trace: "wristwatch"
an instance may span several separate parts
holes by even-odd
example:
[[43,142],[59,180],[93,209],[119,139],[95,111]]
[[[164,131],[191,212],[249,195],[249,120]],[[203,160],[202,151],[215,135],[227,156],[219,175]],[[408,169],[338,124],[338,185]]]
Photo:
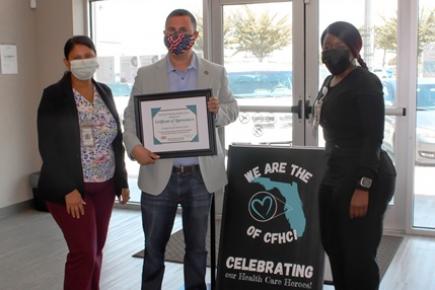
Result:
[[364,189],[370,189],[372,185],[373,181],[371,178],[367,177],[362,177],[359,181],[359,186]]

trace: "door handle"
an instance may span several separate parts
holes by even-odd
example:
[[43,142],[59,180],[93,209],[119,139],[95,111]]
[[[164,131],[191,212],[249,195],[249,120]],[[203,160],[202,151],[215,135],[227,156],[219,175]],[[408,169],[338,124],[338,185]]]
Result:
[[405,116],[407,115],[407,111],[405,107],[386,107],[385,109],[385,113],[386,115],[399,116]]
[[[295,106],[291,106],[291,113],[297,113],[299,119],[302,119],[302,100],[299,100],[297,105]],[[304,102],[304,113],[305,119],[309,119],[311,114],[313,111],[313,106],[311,106],[309,101],[308,100]]]
[[299,100],[297,105],[295,106],[291,106],[291,113],[297,113],[298,117],[298,119],[302,119],[302,100]]
[[304,104],[304,111],[305,119],[309,119],[311,114],[313,113],[313,106],[310,105],[310,101],[306,100]]

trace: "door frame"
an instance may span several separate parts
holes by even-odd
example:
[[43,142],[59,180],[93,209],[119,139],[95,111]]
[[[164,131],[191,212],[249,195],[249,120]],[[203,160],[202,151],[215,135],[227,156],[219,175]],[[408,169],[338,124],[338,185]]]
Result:
[[416,1],[398,0],[398,40],[397,63],[397,96],[397,106],[406,108],[407,115],[402,117],[397,117],[396,122],[395,147],[395,155],[402,158],[396,158],[395,162],[397,173],[396,186],[396,190],[394,198],[394,205],[389,205],[385,217],[384,226],[387,231],[399,233],[417,233],[412,229],[413,209],[414,179],[415,149],[415,129],[416,123],[415,119],[416,115],[415,93],[417,70],[417,41],[418,19],[418,10]]
[[397,86],[398,100],[402,102],[406,108],[407,114],[406,118],[401,118],[399,126],[403,126],[403,134],[397,142],[400,156],[404,156],[402,163],[397,165],[402,174],[398,176],[398,180],[396,186],[397,192],[402,193],[400,202],[401,210],[397,212],[393,212],[393,216],[399,220],[401,212],[406,214],[402,217],[405,233],[429,236],[435,236],[435,229],[413,227],[414,218],[415,188],[416,126],[416,117],[417,112],[416,107],[416,91],[418,76],[418,40],[419,18],[419,1],[415,1],[399,0],[398,30],[399,35],[398,40],[399,53],[398,64],[398,70],[399,76]]
[[[385,215],[384,228],[386,233],[401,234],[413,234],[435,236],[435,231],[429,229],[413,228],[414,192],[414,175],[416,132],[416,104],[417,64],[418,6],[418,1],[397,0],[398,6],[397,90],[397,100],[396,107],[387,109],[385,114],[396,116],[395,144],[395,156],[400,157],[395,160],[397,172],[396,190],[393,204],[389,205]],[[206,37],[209,41],[210,49],[206,51],[208,57],[214,62],[223,64],[222,18],[224,5],[247,4],[282,2],[293,2],[293,69],[293,106],[299,101],[308,105],[312,104],[317,94],[319,82],[318,76],[319,62],[319,1],[328,1],[326,0],[222,0],[216,1],[204,0],[204,13],[210,13],[204,16],[210,17],[210,27],[206,27],[204,34],[212,31],[213,38]],[[304,117],[305,107],[302,111],[303,118],[299,119],[293,113],[293,144],[299,146],[318,146],[317,133],[309,121]],[[403,107],[406,111],[406,116],[398,116],[397,112],[401,112]]]
[[[302,117],[298,119],[298,114],[292,114],[292,144],[298,146],[305,146],[304,135],[305,126],[304,117],[304,113],[305,79],[305,43],[304,39],[305,35],[304,27],[305,13],[305,4],[306,0],[220,0],[204,0],[204,6],[211,9],[205,9],[209,13],[210,23],[209,31],[212,31],[213,38],[209,40],[210,47],[209,54],[209,59],[214,62],[220,64],[224,64],[223,45],[223,7],[227,5],[260,4],[283,2],[292,2],[292,35],[293,39],[292,58],[292,99],[293,103],[287,106],[267,107],[274,112],[291,113],[292,108],[301,103],[303,107],[300,107]],[[300,39],[300,41],[294,41],[294,39]]]
[[[293,39],[297,36],[304,37],[304,0],[212,0],[204,0],[203,4],[204,10],[204,20],[208,17],[209,21],[204,21],[204,38],[205,42],[204,51],[205,56],[213,62],[223,65],[224,61],[223,45],[223,6],[228,5],[255,4],[263,3],[292,2]],[[293,51],[292,84],[293,106],[304,99],[304,62],[305,58],[304,53],[304,41],[298,41],[296,46],[294,45],[292,51]],[[304,146],[303,134],[305,122],[301,119],[297,118],[296,114],[292,114],[292,141],[299,140],[295,145]],[[218,217],[222,215],[223,199],[223,194],[218,194],[215,198],[217,215]],[[292,105],[287,106],[273,107],[274,112],[281,112],[290,113]],[[295,20],[300,21],[295,26]],[[225,137],[222,131],[221,138]],[[213,35],[213,37],[206,37],[209,35]],[[223,139],[221,144],[225,144]]]
[[[397,61],[397,102],[393,108],[386,109],[386,115],[396,116],[396,124],[394,149],[396,158],[395,163],[397,171],[396,190],[394,200],[394,204],[390,204],[385,215],[384,228],[386,233],[405,234],[413,234],[435,236],[434,229],[413,228],[415,151],[416,137],[416,92],[418,59],[417,54],[419,6],[418,1],[398,0],[398,38]],[[305,22],[306,72],[305,83],[306,99],[311,104],[316,96],[319,83],[318,76],[319,63],[318,59],[319,53],[319,2],[328,0],[307,0],[305,10],[306,18]],[[305,145],[318,145],[317,132],[308,121],[305,127]],[[405,110],[405,117],[400,113]]]

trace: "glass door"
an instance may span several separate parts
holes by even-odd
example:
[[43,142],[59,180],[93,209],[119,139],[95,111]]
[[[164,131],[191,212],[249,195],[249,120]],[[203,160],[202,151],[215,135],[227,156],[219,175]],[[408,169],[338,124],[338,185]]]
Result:
[[[193,12],[197,18],[201,37],[195,48],[197,53],[214,62],[224,65],[228,73],[229,85],[240,105],[240,115],[236,122],[225,128],[225,133],[221,135],[227,147],[230,143],[270,144],[288,146],[323,146],[322,131],[315,131],[306,112],[316,96],[319,87],[328,72],[320,62],[320,34],[329,23],[340,20],[351,22],[362,32],[364,44],[362,54],[371,71],[377,74],[384,86],[384,98],[386,106],[384,141],[383,147],[393,157],[398,173],[395,196],[388,209],[385,220],[385,228],[390,231],[413,231],[432,230],[435,226],[435,195],[433,177],[435,173],[435,134],[432,114],[434,104],[435,56],[434,5],[431,0],[410,1],[406,0],[222,0],[146,0],[112,0],[98,1],[90,0],[91,32],[101,58],[97,79],[106,83],[112,88],[119,113],[122,117],[138,66],[152,63],[163,57],[166,51],[162,39],[165,16],[173,9],[183,7]],[[133,195],[133,201],[139,201],[140,193],[137,187],[138,166],[127,158],[129,181]]]
[[435,5],[434,1],[426,0],[419,0],[418,12],[417,75],[416,86],[411,98],[415,101],[415,124],[414,128],[415,138],[415,156],[414,179],[414,186],[412,202],[412,227],[416,230],[435,230],[435,118]]
[[[318,0],[319,17],[318,28],[318,33],[315,45],[320,51],[320,35],[329,24],[338,21],[344,21],[352,23],[361,33],[363,40],[362,57],[367,64],[370,71],[376,74],[382,82],[384,89],[384,99],[386,110],[383,148],[390,156],[395,164],[398,171],[398,181],[406,176],[406,171],[402,170],[406,161],[406,157],[402,152],[407,149],[400,145],[399,138],[406,128],[403,122],[406,111],[400,104],[404,103],[397,94],[398,68],[399,55],[398,50],[399,43],[398,38],[398,10],[399,0],[384,0],[380,1],[362,0],[349,1],[345,0]],[[406,189],[396,185],[396,193],[388,208],[385,223],[386,231],[404,231],[406,223],[404,212],[406,201]],[[318,88],[329,73],[324,65],[320,62],[319,51],[317,57],[317,67],[311,69],[317,71],[319,77]],[[321,129],[316,130],[310,127],[308,136],[316,136],[319,146],[324,146],[323,133]]]
[[219,29],[222,33],[221,41],[215,41],[212,47],[214,59],[225,66],[228,76],[230,89],[238,102],[240,110],[238,120],[225,128],[225,143],[227,148],[229,144],[265,144],[289,146],[294,145],[303,145],[303,135],[297,136],[300,130],[295,127],[304,126],[302,111],[302,103],[303,93],[299,75],[303,75],[303,40],[297,41],[303,28],[302,18],[304,5],[302,1],[247,1],[212,1],[212,6],[213,32]]
[[[387,210],[384,223],[385,230],[389,232],[435,234],[435,185],[433,177],[435,173],[435,115],[431,115],[435,108],[435,4],[429,0],[412,1],[404,0],[384,0],[380,1],[366,0],[349,1],[345,0],[310,0],[308,6],[312,4],[318,8],[318,13],[314,7],[312,13],[307,15],[307,19],[318,19],[318,31],[319,35],[329,23],[340,20],[351,22],[359,29],[363,37],[362,57],[367,63],[371,71],[378,75],[384,87],[384,98],[386,109],[384,139],[383,147],[391,156],[398,172],[395,195]],[[327,73],[322,65],[308,59],[307,73],[318,72],[319,78],[318,87]],[[320,146],[323,144],[322,131],[316,132],[308,124],[306,136],[315,136]],[[312,42],[313,46],[319,47],[319,36],[315,35],[317,43]]]
[[[203,0],[107,0],[90,0],[91,35],[96,46],[100,66],[96,74],[96,79],[106,84],[111,88],[119,115],[122,121],[124,111],[127,105],[136,74],[139,67],[151,64],[165,57],[167,50],[163,42],[163,32],[167,15],[173,10],[182,7],[189,10],[195,15],[201,38],[196,42],[194,49],[196,53],[202,56],[204,51],[203,32]],[[139,170],[138,163],[125,156],[131,197],[130,202],[139,204],[141,193],[137,185]]]

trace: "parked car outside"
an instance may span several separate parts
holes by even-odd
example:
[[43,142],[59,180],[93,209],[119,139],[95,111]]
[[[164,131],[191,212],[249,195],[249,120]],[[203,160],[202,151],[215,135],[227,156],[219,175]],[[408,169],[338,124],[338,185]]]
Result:
[[[416,91],[416,101],[417,99],[416,108],[416,156],[415,158],[416,164],[435,166],[435,78],[419,78]],[[396,99],[396,80],[393,78],[382,80],[384,87],[384,96],[386,104],[394,104]],[[386,132],[392,128],[388,128],[386,123]],[[392,129],[394,132],[394,127]]]
[[416,146],[416,163],[430,165],[435,165],[435,77],[430,79],[423,79],[419,82],[417,90],[417,99],[416,138],[417,139]]
[[395,74],[395,70],[393,68],[389,67],[383,67],[379,68],[373,68],[371,71],[377,75],[380,79],[393,78]]
[[[291,125],[292,123],[292,117],[291,113],[278,113],[268,112],[267,107],[274,106],[292,106],[292,75],[291,71],[281,70],[249,70],[247,71],[234,71],[228,73],[229,86],[241,109],[238,120],[230,125],[226,131],[226,138],[227,144],[232,143],[251,143],[255,144],[268,143],[291,143],[292,137]],[[247,106],[260,107],[265,110],[262,112],[243,112],[243,108]]]

